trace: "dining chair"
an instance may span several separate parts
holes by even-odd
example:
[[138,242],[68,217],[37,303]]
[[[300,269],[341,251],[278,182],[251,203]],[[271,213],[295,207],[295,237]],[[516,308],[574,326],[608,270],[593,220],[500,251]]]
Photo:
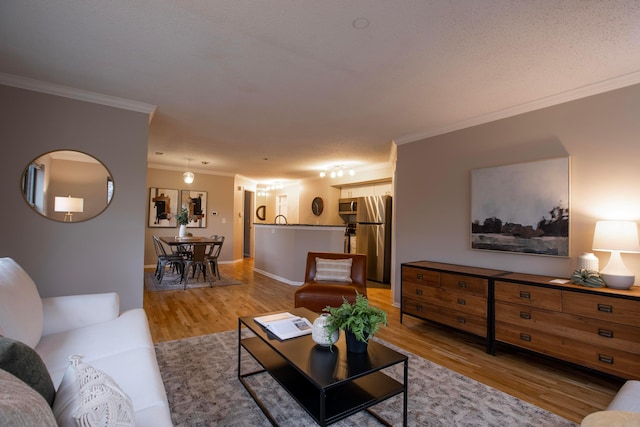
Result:
[[204,276],[205,280],[208,280],[211,287],[214,275],[207,258],[207,245],[195,244],[192,247],[192,252],[190,257],[184,260],[185,269],[184,272],[184,289],[187,288],[189,278],[189,274],[192,270],[192,278],[199,279],[201,272]]
[[161,241],[157,236],[153,236],[154,247],[157,255],[157,263],[155,273],[155,275],[159,282],[162,282],[166,268],[169,264],[172,268],[176,268],[180,276],[180,282],[182,282],[185,269],[185,265],[184,258],[177,254],[168,254]]
[[221,278],[218,265],[218,259],[224,242],[225,236],[214,235],[210,237],[217,241],[211,245],[208,253],[206,257],[211,270],[214,275],[219,279]]

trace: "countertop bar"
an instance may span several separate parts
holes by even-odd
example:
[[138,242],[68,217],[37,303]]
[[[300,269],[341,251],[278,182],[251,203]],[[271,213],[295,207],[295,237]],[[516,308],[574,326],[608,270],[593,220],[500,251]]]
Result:
[[307,253],[311,251],[322,252],[344,252],[344,245],[345,225],[291,224],[276,224],[254,223],[255,227],[254,270],[260,273],[292,285],[301,285],[304,280]]

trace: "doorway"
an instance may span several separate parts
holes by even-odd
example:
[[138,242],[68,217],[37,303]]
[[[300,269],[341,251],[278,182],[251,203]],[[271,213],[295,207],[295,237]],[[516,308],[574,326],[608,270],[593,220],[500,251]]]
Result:
[[243,208],[244,212],[243,216],[244,220],[243,229],[243,257],[250,258],[252,253],[252,234],[254,218],[254,192],[252,191],[244,190],[244,204]]

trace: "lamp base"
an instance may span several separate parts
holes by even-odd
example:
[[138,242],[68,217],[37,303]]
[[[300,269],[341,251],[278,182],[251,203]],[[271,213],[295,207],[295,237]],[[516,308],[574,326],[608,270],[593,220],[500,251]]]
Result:
[[634,285],[635,279],[635,275],[623,275],[607,274],[601,272],[600,275],[604,281],[606,286],[613,289],[630,289]]

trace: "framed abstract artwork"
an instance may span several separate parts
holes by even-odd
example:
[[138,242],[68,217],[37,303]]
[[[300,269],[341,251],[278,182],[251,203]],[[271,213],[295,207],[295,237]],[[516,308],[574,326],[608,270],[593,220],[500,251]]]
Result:
[[175,228],[177,225],[177,221],[176,216],[179,205],[178,190],[176,189],[157,188],[151,187],[149,194],[149,208],[148,227],[155,228],[165,227],[166,228]]
[[570,191],[570,157],[562,157],[531,162],[471,170],[471,249],[565,257],[569,257]]
[[189,213],[189,223],[187,224],[187,228],[206,228],[207,197],[207,191],[181,190],[181,208],[186,208]]

